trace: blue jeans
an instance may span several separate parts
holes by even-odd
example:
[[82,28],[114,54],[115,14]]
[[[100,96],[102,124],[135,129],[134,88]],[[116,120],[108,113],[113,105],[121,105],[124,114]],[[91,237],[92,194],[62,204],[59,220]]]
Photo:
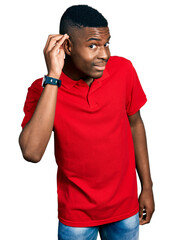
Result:
[[107,224],[91,227],[72,227],[65,225],[59,221],[58,232],[58,240],[96,240],[99,232],[101,240],[138,240],[139,238],[139,213],[138,213],[133,216],[123,220]]

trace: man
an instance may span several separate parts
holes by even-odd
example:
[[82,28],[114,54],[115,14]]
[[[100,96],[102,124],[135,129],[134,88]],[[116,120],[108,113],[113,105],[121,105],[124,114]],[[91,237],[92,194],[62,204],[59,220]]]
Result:
[[[31,162],[40,162],[50,138],[52,131],[54,131],[55,145],[55,156],[58,166],[57,181],[59,226],[58,231],[58,239],[62,240],[71,239],[97,239],[98,231],[102,239],[138,239],[139,233],[139,226],[150,222],[154,209],[154,201],[144,125],[140,115],[140,109],[147,101],[146,96],[139,81],[137,74],[131,62],[123,57],[111,56],[109,46],[110,34],[107,21],[98,11],[86,5],[76,5],[67,9],[60,20],[60,34],[49,35],[44,50],[48,73],[45,77],[35,80],[29,88],[24,108],[25,116],[22,123],[23,129],[19,138],[20,145],[24,158]],[[136,174],[136,168],[141,182],[142,190],[138,200]]]

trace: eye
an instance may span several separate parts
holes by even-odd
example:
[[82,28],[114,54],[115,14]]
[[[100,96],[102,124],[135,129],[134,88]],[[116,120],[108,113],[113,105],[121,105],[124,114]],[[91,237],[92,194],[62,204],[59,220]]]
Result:
[[108,42],[103,46],[108,47],[110,44],[110,42]]
[[89,47],[92,49],[93,49],[97,46],[95,44],[91,44]]

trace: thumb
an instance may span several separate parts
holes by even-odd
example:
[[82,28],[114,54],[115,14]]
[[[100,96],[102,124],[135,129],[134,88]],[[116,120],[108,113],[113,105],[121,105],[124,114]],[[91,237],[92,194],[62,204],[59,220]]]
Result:
[[64,58],[65,52],[63,48],[64,47],[60,47],[59,49],[59,53],[58,54],[60,58]]

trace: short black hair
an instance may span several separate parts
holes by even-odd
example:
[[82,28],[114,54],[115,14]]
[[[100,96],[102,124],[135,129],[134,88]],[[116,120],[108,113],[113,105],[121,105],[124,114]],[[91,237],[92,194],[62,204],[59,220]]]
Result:
[[87,5],[74,5],[70,7],[66,9],[66,10],[63,14],[60,21],[59,33],[61,34],[65,34],[65,33],[69,34],[69,32],[70,28],[75,27],[79,28],[88,27],[106,27],[108,26],[108,22],[107,21],[102,14],[95,9]]

